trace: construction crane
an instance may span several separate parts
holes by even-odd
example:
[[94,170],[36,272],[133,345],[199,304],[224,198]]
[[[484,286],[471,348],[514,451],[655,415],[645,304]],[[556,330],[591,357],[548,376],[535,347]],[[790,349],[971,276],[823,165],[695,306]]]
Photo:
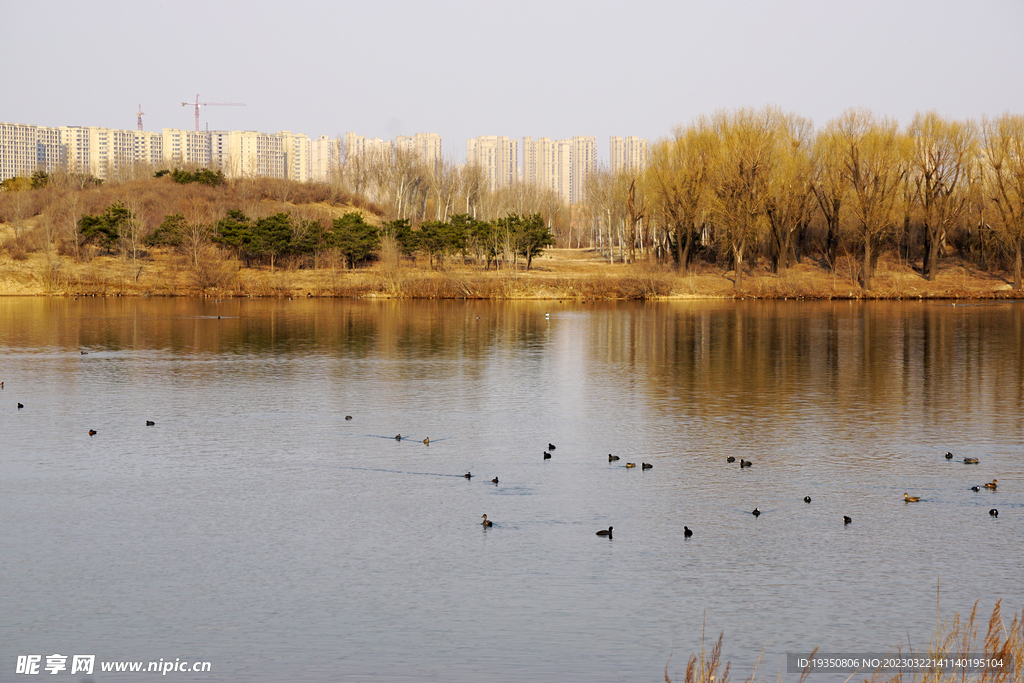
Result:
[[143,131],[143,124],[142,117],[145,113],[141,111],[141,103],[138,107],[137,118],[137,127],[138,131]]
[[197,93],[195,102],[181,102],[182,106],[190,106],[194,104],[195,110],[195,130],[200,131],[199,125],[200,107],[203,106],[247,106],[242,103],[225,103],[203,102],[199,102],[199,96]]

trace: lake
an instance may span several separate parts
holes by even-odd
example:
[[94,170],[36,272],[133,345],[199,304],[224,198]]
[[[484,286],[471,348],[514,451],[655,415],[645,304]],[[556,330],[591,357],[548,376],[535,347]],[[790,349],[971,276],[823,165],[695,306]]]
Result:
[[[724,634],[723,651],[735,681],[749,677],[760,655],[757,680],[786,679],[787,652],[887,653],[899,644],[926,647],[940,618],[969,613],[976,600],[985,623],[997,598],[1007,616],[1024,609],[1024,421],[1024,307],[1023,303],[715,301],[645,303],[3,298],[0,312],[0,681],[26,680],[13,672],[18,655],[95,654],[96,670],[90,678],[64,671],[58,680],[127,681],[125,674],[99,672],[100,661],[207,661],[210,672],[167,674],[178,681],[484,681],[619,682],[682,679],[688,657]],[[970,490],[997,477],[998,490]],[[847,678],[821,673],[811,683]],[[611,539],[594,533],[615,526]]]

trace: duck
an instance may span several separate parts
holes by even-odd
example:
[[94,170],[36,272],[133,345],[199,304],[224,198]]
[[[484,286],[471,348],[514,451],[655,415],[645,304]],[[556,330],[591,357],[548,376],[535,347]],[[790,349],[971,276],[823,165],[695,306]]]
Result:
[[422,443],[429,446],[430,440],[429,436],[422,441]]
[[692,536],[693,534],[692,530],[691,530],[686,526],[684,526],[684,538],[688,538]]
[[997,480],[993,479],[991,482],[983,484],[983,488],[994,490],[997,488]]
[[149,420],[146,421],[146,426],[153,426],[155,425],[155,421]]
[[979,491],[980,491],[980,487],[976,485],[971,487],[971,490],[976,492]]
[[4,387],[4,382],[2,381],[0,381],[0,389],[1,391]]
[[345,418],[345,420],[351,420],[354,418],[350,415],[346,415]]
[[549,443],[548,446],[548,451],[557,449],[555,448],[557,447],[553,444]]
[[805,496],[803,500],[804,500],[805,503],[811,503],[812,500],[810,496]]
[[953,454],[951,452],[947,452],[944,457],[948,460],[953,458]]
[[473,476],[470,472],[468,472],[464,475],[464,478],[469,479]]
[[642,463],[641,466],[642,470],[645,470],[653,468],[653,465],[648,463]]
[[732,463],[736,460],[734,456],[728,456],[727,459],[727,463]]
[[758,517],[761,513],[759,509],[755,507],[751,514],[756,517]]
[[86,351],[80,351],[80,355],[88,355],[88,352]]
[[998,510],[996,509],[991,509],[989,512],[990,516],[997,517],[998,517]]
[[543,458],[544,460],[549,459],[552,457],[550,453],[545,451],[543,454]]
[[740,463],[740,465],[741,469],[745,467],[750,467],[752,466],[752,462],[741,458]]
[[844,523],[844,525],[848,525],[848,524],[852,523],[852,518],[844,515],[843,517]]
[[493,525],[492,521],[488,520],[486,514],[483,514],[482,519],[483,519],[482,524],[485,527],[492,527]]
[[904,495],[904,499],[906,503],[914,502],[918,502],[921,500],[920,497],[914,496],[909,496],[909,494],[905,493]]
[[615,456],[609,453],[608,458],[609,462],[616,461],[620,460],[619,456]]
[[402,437],[400,433],[393,438],[397,441],[401,441],[402,439]]
[[496,477],[491,480],[492,483],[497,484],[499,483],[499,481],[498,477]]
[[631,463],[627,462],[625,466],[627,468],[632,468],[636,467],[636,463]]
[[19,410],[24,408],[24,405],[21,403],[17,403],[17,409],[19,409]]
[[90,429],[88,432],[90,436],[92,436],[98,433],[96,430]]
[[969,457],[965,457],[963,462],[965,463],[963,464],[979,464],[979,460],[977,458]]
[[611,537],[612,535],[613,527],[611,526],[606,530],[601,530],[597,532],[596,531],[596,535],[601,536],[607,536]]

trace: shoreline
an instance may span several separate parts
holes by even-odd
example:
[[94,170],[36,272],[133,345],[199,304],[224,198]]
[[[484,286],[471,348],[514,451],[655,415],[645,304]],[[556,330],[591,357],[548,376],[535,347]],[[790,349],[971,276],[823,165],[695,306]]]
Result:
[[51,296],[241,298],[249,297],[492,300],[634,300],[657,301],[752,299],[777,300],[1024,300],[1024,292],[1012,290],[1009,276],[982,271],[958,258],[946,258],[935,281],[926,280],[910,265],[886,255],[880,258],[872,290],[861,290],[853,263],[841,263],[834,273],[809,258],[779,274],[758,265],[744,272],[742,289],[734,289],[735,272],[703,263],[693,273],[679,274],[671,267],[650,263],[608,263],[594,249],[550,249],[535,260],[532,270],[482,270],[476,265],[450,264],[435,268],[423,258],[388,267],[378,264],[349,271],[330,264],[315,269],[245,268],[237,260],[217,258],[191,265],[173,251],[156,249],[137,259],[102,255],[79,263],[69,257],[35,253],[19,260],[0,256],[0,296]]

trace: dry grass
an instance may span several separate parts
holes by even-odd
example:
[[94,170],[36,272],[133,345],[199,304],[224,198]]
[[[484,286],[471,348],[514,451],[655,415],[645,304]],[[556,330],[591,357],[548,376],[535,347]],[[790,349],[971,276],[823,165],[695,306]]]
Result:
[[639,262],[635,264],[607,263],[596,251],[584,249],[551,249],[537,259],[529,273],[521,269],[482,270],[477,264],[449,264],[442,268],[431,268],[427,260],[402,257],[395,244],[384,244],[377,262],[367,268],[345,269],[338,259],[325,255],[319,268],[246,268],[212,246],[191,259],[165,249],[153,249],[134,264],[126,258],[88,253],[59,255],[30,249],[24,232],[17,236],[11,231],[0,236],[0,295],[51,295],[266,296],[270,297],[307,296],[454,299],[560,299],[591,300],[721,298],[824,299],[1009,298],[1021,295],[1011,291],[1006,277],[979,271],[956,259],[945,260],[936,282],[928,282],[911,268],[893,259],[881,259],[872,291],[864,291],[842,264],[835,274],[809,261],[777,274],[758,267],[744,273],[742,289],[735,289],[735,273],[710,264],[700,264],[693,273],[680,274],[667,265]]
[[[979,624],[977,618],[977,602],[966,621],[956,614],[950,622],[937,627],[933,641],[923,651],[901,643],[890,653],[894,656],[936,659],[965,659],[969,656],[976,658],[996,659],[1008,664],[1001,667],[990,667],[971,672],[964,668],[949,668],[942,670],[905,670],[894,673],[878,671],[851,674],[847,681],[861,680],[867,683],[1024,683],[1024,613],[1014,616],[1009,626],[1005,624],[1001,611],[1001,602],[996,602],[983,639],[979,640]],[[730,663],[721,664],[722,638],[721,634],[716,644],[709,653],[692,654],[689,659],[683,681],[687,683],[728,683]],[[798,683],[803,683],[814,670],[807,668],[801,673]],[[664,678],[666,683],[673,683],[666,664]],[[754,683],[757,665],[745,683]]]

